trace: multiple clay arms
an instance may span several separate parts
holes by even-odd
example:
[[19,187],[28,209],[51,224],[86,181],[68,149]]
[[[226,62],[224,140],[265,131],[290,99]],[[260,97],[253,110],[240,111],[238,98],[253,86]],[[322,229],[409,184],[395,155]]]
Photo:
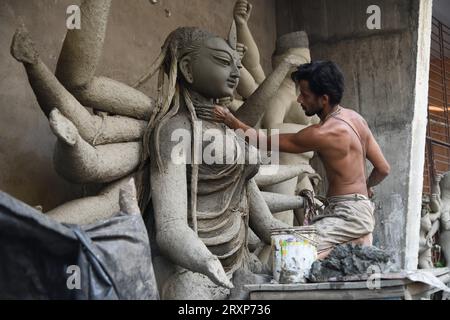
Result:
[[[77,224],[86,224],[107,218],[118,212],[123,201],[118,201],[121,189],[136,172],[142,152],[142,139],[148,119],[152,117],[155,105],[152,99],[131,87],[107,78],[95,76],[96,67],[100,59],[111,1],[107,0],[84,1],[81,6],[84,24],[81,30],[68,31],[59,60],[55,77],[40,59],[25,29],[21,28],[15,34],[11,48],[12,55],[25,66],[32,87],[40,105],[58,139],[55,154],[55,166],[58,172],[67,179],[79,183],[110,183],[95,196],[87,197],[66,203],[46,213],[58,221]],[[217,259],[187,224],[187,205],[182,200],[187,199],[186,166],[170,166],[164,170],[152,170],[152,190],[158,241],[162,251],[177,264],[187,269],[205,274],[217,284],[230,288],[230,283]],[[270,242],[270,229],[285,226],[273,217],[255,182],[251,180],[248,185],[250,216],[250,226],[264,242]],[[298,63],[295,57],[287,57],[246,103],[250,109],[252,102],[260,106],[275,92],[294,64]],[[277,210],[285,199],[265,194],[270,207]],[[170,141],[161,141],[161,151],[163,155],[169,152]],[[301,206],[301,199],[293,198],[290,203],[295,207]],[[256,116],[261,117],[263,109],[257,108]],[[86,108],[93,108],[93,113],[88,112]],[[277,183],[283,179],[273,177]],[[162,139],[169,139],[169,134]]]

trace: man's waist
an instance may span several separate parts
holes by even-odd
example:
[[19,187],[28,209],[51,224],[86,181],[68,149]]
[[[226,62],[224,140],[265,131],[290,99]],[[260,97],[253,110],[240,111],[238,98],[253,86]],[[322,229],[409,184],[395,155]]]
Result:
[[367,196],[362,194],[355,193],[353,194],[349,194],[334,196],[330,196],[326,198],[326,202],[330,203],[334,203],[348,201],[368,201],[370,200]]

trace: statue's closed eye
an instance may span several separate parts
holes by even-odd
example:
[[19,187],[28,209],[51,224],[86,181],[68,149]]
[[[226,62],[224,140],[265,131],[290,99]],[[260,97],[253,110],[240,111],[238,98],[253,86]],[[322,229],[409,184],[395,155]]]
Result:
[[230,66],[231,65],[231,61],[227,58],[219,56],[213,56],[215,60],[222,64],[226,66]]

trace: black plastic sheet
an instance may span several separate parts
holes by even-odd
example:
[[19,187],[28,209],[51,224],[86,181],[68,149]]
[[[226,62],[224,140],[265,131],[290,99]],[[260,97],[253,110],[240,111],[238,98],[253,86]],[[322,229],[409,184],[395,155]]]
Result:
[[152,263],[148,234],[141,216],[119,213],[108,220],[87,226],[64,225],[57,222],[5,193],[0,192],[0,299],[87,299],[91,300],[106,299],[142,299],[149,300],[159,299]]

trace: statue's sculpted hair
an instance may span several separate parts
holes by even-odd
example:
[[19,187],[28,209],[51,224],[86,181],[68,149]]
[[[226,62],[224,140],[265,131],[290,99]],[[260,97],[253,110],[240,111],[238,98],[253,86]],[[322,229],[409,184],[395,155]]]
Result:
[[[193,142],[200,138],[195,125],[197,119],[194,107],[189,93],[185,85],[185,80],[179,69],[179,63],[183,57],[189,55],[195,60],[201,47],[203,46],[206,40],[217,36],[206,31],[193,27],[183,27],[177,29],[170,34],[167,38],[158,57],[150,68],[149,72],[136,83],[134,87],[138,87],[151,78],[158,72],[157,100],[146,129],[143,140],[143,150],[141,162],[141,170],[147,164],[150,156],[150,152],[154,152],[158,168],[161,172],[164,166],[161,159],[160,152],[159,135],[161,127],[172,117],[178,113],[180,106],[180,101],[182,98],[189,112],[193,131]],[[191,216],[194,230],[196,231],[196,201],[198,173],[198,166],[194,158],[194,151],[192,155],[191,198]],[[150,198],[149,182],[140,182],[139,190],[140,205],[144,211],[149,202]],[[168,79],[167,87],[164,91],[166,75]],[[194,148],[190,148],[193,152]]]

